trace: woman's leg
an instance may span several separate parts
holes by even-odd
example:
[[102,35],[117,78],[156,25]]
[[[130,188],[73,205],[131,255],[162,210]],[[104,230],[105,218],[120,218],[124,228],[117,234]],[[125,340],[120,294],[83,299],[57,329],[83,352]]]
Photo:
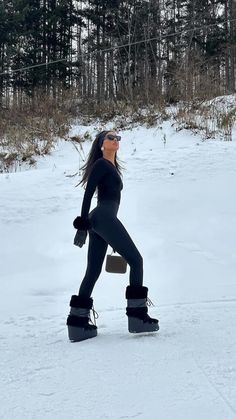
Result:
[[103,263],[107,249],[108,243],[94,231],[90,229],[89,234],[89,242],[87,258],[87,267],[86,272],[81,284],[79,291],[79,295],[86,297],[90,297],[92,293],[95,284],[101,272]]
[[130,282],[130,285],[137,286],[142,286],[143,282],[143,259],[133,241],[123,225],[119,219],[115,216],[106,212],[105,216],[100,212],[101,219],[97,213],[97,220],[93,228],[99,236],[121,255],[125,258],[130,267],[130,274],[129,278]]

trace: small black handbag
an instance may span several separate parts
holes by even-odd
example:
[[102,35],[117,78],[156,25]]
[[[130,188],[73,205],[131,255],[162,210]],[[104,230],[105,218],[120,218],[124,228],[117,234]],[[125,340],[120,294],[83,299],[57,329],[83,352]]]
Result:
[[[114,273],[125,273],[127,269],[127,262],[122,256],[118,255],[114,255],[110,254],[112,255],[107,255],[105,269],[107,272]],[[114,249],[113,250],[115,253]]]

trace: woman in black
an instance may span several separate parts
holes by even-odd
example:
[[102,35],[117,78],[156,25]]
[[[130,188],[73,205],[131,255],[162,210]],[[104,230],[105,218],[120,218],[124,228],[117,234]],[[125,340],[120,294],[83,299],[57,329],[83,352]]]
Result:
[[[117,160],[117,152],[121,138],[113,131],[103,131],[95,137],[87,162],[83,167],[84,173],[80,183],[87,183],[82,204],[81,215],[74,220],[73,224],[77,231],[74,244],[81,247],[85,244],[87,233],[89,233],[89,241],[86,272],[81,284],[78,295],[72,295],[70,302],[70,312],[67,319],[69,337],[70,341],[78,341],[97,336],[97,327],[90,322],[90,311],[93,307],[93,300],[91,296],[94,286],[101,272],[108,244],[126,260],[130,267],[130,273],[129,277],[130,285],[126,288],[128,327],[130,333],[151,332],[159,330],[158,320],[150,318],[147,307],[148,300],[147,296],[148,288],[143,286],[143,258],[123,225],[117,217],[120,201],[121,190],[123,189],[123,183],[121,179],[121,168]],[[98,192],[97,201],[97,206],[89,213],[91,201],[96,188]]]

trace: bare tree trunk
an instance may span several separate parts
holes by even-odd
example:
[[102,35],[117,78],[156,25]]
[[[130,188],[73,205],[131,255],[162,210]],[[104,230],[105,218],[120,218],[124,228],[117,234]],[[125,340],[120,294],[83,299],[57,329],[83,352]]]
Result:
[[[96,84],[97,102],[100,103],[101,101],[101,61],[100,42],[100,22],[97,23],[96,32],[96,45],[97,49],[96,60],[96,68],[97,66],[96,73],[97,78],[96,80]],[[97,5],[97,16],[99,16],[99,9]]]
[[[232,45],[230,45],[229,54],[230,69],[229,70],[229,84],[230,90],[231,92],[235,92],[236,86],[236,76],[235,72],[236,66],[236,47],[235,43],[236,35],[236,21],[232,19],[236,19],[236,1],[234,0],[229,0],[229,18],[230,20],[229,25],[229,29],[230,39],[232,43]],[[234,44],[233,42],[234,39]]]
[[128,71],[128,81],[127,81],[129,96],[129,98],[132,102],[133,98],[133,93],[131,75],[131,40],[132,22],[132,5],[129,10],[128,23],[128,57],[127,61]]
[[[105,90],[105,58],[106,54],[105,52],[101,52],[100,57],[100,100],[102,104],[104,102]],[[105,24],[106,20],[105,13],[105,9],[103,5],[102,10],[102,14],[101,18],[103,22],[102,29],[102,47],[104,50],[105,40]]]

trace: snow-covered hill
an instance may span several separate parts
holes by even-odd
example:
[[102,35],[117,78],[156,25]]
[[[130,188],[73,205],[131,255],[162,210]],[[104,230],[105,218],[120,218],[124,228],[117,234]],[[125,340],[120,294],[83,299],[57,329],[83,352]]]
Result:
[[[70,176],[78,171],[81,164],[80,156],[70,142],[60,142],[52,155],[39,161],[35,170],[0,175],[0,220],[1,236],[0,281],[1,285],[0,302],[1,325],[0,330],[1,369],[0,388],[0,419],[122,419],[127,418],[150,419],[230,419],[236,417],[236,278],[236,202],[235,193],[236,167],[236,141],[226,142],[213,140],[206,142],[184,130],[178,133],[171,127],[170,122],[165,122],[160,130],[139,128],[122,132],[119,155],[125,164],[122,195],[118,216],[128,230],[144,259],[144,285],[149,286],[149,296],[155,305],[149,312],[160,320],[160,332],[150,335],[130,335],[127,330],[125,288],[128,283],[129,269],[125,275],[109,274],[103,270],[93,294],[95,308],[98,313],[98,338],[78,343],[69,343],[65,324],[71,294],[76,293],[85,271],[88,242],[80,249],[72,245],[74,233],[72,221],[80,212],[84,189],[74,187],[80,178]],[[74,127],[72,134],[83,133],[88,127]],[[85,156],[92,145],[88,142],[84,144]],[[94,196],[91,209],[97,204]]]

